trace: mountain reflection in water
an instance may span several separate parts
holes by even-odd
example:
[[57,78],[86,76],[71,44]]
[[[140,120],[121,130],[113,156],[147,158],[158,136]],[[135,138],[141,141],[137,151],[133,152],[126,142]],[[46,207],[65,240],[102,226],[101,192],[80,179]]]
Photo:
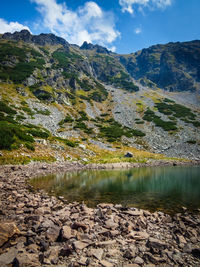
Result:
[[77,201],[81,202],[84,201],[88,206],[93,207],[100,203],[120,203],[126,206],[132,206],[145,209],[152,211],[159,210],[172,214],[176,212],[180,212],[183,205],[192,211],[200,207],[200,167],[182,166],[168,167],[147,167],[130,169],[112,170],[87,170],[46,176],[32,179],[31,184],[37,189],[43,189],[52,194],[58,196],[63,196],[70,202]]

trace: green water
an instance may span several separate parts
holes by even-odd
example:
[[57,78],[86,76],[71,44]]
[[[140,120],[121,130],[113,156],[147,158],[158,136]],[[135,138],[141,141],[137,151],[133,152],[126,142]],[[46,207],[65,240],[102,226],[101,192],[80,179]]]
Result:
[[117,203],[126,206],[131,206],[146,209],[151,211],[160,210],[171,214],[181,211],[183,206],[188,208],[189,210],[194,211],[200,207],[200,167],[177,166],[173,167],[166,166],[168,167],[149,167],[129,169],[113,170],[87,170],[46,176],[34,179],[31,182],[35,189],[44,189],[51,194],[58,196],[63,196],[70,202],[77,201],[81,202],[84,201],[88,206],[93,207],[100,203]]

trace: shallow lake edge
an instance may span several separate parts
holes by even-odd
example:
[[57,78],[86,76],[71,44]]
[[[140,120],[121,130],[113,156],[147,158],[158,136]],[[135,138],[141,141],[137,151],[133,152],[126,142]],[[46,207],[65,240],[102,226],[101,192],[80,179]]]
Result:
[[[104,266],[110,259],[107,255],[110,249],[120,251],[115,253],[116,259],[112,266],[125,266],[132,263],[141,265],[148,264],[158,265],[162,263],[169,264],[176,264],[180,265],[189,261],[191,266],[197,266],[200,264],[199,253],[200,228],[198,231],[198,226],[200,222],[200,214],[190,214],[184,209],[182,214],[178,214],[172,217],[161,212],[157,212],[151,213],[147,211],[133,208],[124,208],[119,205],[105,204],[101,204],[96,208],[92,209],[88,209],[85,205],[76,203],[66,204],[63,200],[50,196],[43,191],[34,192],[29,183],[30,179],[36,177],[61,172],[90,169],[111,169],[130,168],[156,166],[176,166],[187,165],[191,166],[200,165],[200,161],[181,162],[179,161],[154,161],[154,162],[142,164],[135,163],[91,164],[85,165],[79,162],[62,162],[50,164],[44,163],[33,163],[26,165],[8,165],[0,166],[0,197],[1,201],[0,224],[0,229],[6,228],[6,223],[14,225],[14,230],[13,235],[9,235],[6,241],[7,247],[0,247],[0,264],[3,259],[8,258],[8,247],[14,250],[14,258],[10,257],[9,260],[17,261],[23,265],[23,259],[31,266],[45,266],[49,264],[55,265],[76,263],[78,264],[73,266],[81,266],[79,261],[86,258],[98,266]],[[102,249],[103,253],[102,259],[98,259],[94,255],[90,255],[90,249]],[[69,239],[65,239],[65,225],[74,231]],[[49,225],[38,232],[34,225],[42,226],[48,221]],[[90,242],[82,240],[81,233],[89,235]],[[41,253],[44,244],[43,241],[48,245],[47,251]],[[87,220],[95,221],[97,229],[88,223]],[[117,218],[118,223],[112,221],[111,213]],[[96,230],[96,238],[88,234]],[[106,230],[105,235],[99,229],[103,226]],[[131,253],[133,245],[137,252]],[[162,252],[164,248],[168,249],[166,253]],[[51,253],[54,253],[54,259],[51,258]],[[65,213],[67,214],[65,219],[62,218]],[[19,234],[15,227],[19,228],[20,234]],[[123,227],[119,225],[121,219]],[[178,253],[181,253],[181,257],[177,257]],[[22,239],[26,241],[22,245]],[[31,246],[34,242],[37,246]],[[83,245],[87,246],[84,248],[80,247]],[[138,248],[143,247],[143,251]],[[75,217],[76,213],[80,216]]]

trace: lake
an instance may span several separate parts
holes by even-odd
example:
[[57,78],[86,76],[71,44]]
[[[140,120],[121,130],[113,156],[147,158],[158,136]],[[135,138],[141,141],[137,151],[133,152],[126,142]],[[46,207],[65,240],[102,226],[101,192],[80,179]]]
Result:
[[84,201],[89,207],[94,207],[99,203],[108,203],[121,204],[125,206],[129,206],[145,209],[152,211],[162,211],[171,214],[181,211],[183,206],[188,208],[189,210],[194,211],[200,207],[200,166],[165,166],[163,167],[145,167],[129,169],[111,170],[86,170],[46,176],[37,178],[31,180],[31,184],[36,189],[43,189],[50,194],[58,196],[62,196],[69,202],[77,201],[80,202]]

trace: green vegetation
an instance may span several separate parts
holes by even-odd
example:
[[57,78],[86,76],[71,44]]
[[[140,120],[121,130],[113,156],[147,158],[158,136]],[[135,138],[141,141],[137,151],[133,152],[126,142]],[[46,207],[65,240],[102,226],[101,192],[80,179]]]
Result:
[[[49,137],[49,135],[48,131],[43,131],[38,127],[34,125],[29,124],[25,125],[19,123],[18,121],[23,120],[25,117],[21,115],[17,115],[15,120],[12,116],[16,114],[16,111],[10,108],[5,102],[1,101],[0,102],[0,111],[1,109],[0,116],[0,149],[10,150],[19,148],[21,144],[23,144],[29,149],[33,150],[34,146],[33,147],[34,140],[33,136],[36,137],[44,138],[45,139]],[[29,112],[29,108],[25,107],[22,108],[25,108],[27,112],[28,110]]]
[[[173,101],[169,99],[165,98],[163,101],[165,102],[156,103],[155,107],[157,108],[159,112],[164,114],[167,115],[168,115],[169,119],[175,121],[177,117],[178,118],[187,123],[191,123],[196,127],[200,127],[200,122],[195,120],[196,115],[191,111],[191,109],[179,104],[177,104]],[[145,117],[147,121],[149,117],[147,113],[146,116]],[[158,121],[158,117],[157,115],[157,119]],[[151,119],[150,121],[152,121]],[[159,121],[158,123],[160,123]],[[172,116],[169,116],[170,115]]]
[[100,129],[100,137],[104,137],[108,140],[106,141],[112,142],[119,141],[122,136],[131,137],[135,136],[142,137],[146,134],[139,130],[133,129],[126,127],[124,127],[113,119],[109,119],[111,120],[103,121],[109,123],[109,126],[101,126],[101,124],[97,124]]
[[35,147],[31,144],[29,143],[25,143],[26,148],[32,151],[35,151]]
[[55,66],[58,68],[68,68],[69,64],[68,53],[64,52],[55,51],[52,55],[54,59],[58,61],[58,64]]
[[45,139],[49,137],[49,134],[46,132],[40,131],[37,129],[38,130],[31,129],[27,131],[28,133],[35,137],[37,137]]
[[8,114],[16,114],[17,112],[6,104],[5,102],[1,101],[0,102],[0,112],[4,112]]
[[37,114],[40,114],[48,116],[52,113],[50,111],[46,109],[44,110],[39,110],[35,108],[33,109],[35,110]]
[[[12,124],[8,122],[2,122],[1,120],[0,125],[0,149],[5,149],[9,150],[13,148],[14,148],[18,148],[20,143],[25,141],[26,142],[34,143],[34,139],[29,135],[28,134],[23,128],[18,125]],[[14,147],[14,142],[17,145]]]
[[195,118],[195,114],[192,113],[191,109],[188,108],[182,105],[178,104],[175,103],[168,100],[168,103],[170,102],[170,104],[168,104],[167,105],[166,100],[165,98],[165,102],[158,103],[157,102],[155,106],[158,108],[159,112],[160,112],[166,115],[172,115],[177,118],[184,118],[189,117],[187,118],[193,119]]
[[82,57],[76,53],[62,51],[62,49],[59,49],[53,53],[52,56],[57,62],[58,63],[54,65],[55,68],[59,68],[68,69],[68,68],[70,64],[71,63],[77,61],[75,60],[79,60],[83,58]]
[[40,50],[44,52],[43,53],[47,55],[48,56],[49,55],[49,51],[45,48],[44,47],[40,47]]
[[163,121],[159,116],[155,115],[155,114],[152,110],[148,109],[147,109],[144,114],[143,119],[144,120],[151,122],[151,121],[155,123],[156,126],[163,128],[163,130],[167,131],[176,130],[177,130],[176,123],[177,122],[171,121]]
[[87,116],[86,112],[82,111],[79,111],[80,118],[76,121],[80,122],[83,121],[88,121],[89,120]]
[[130,79],[129,75],[122,71],[117,75],[115,76],[109,77],[109,81],[115,85],[115,86],[120,87],[125,90],[132,92],[136,92],[139,91],[139,87],[136,85],[131,81],[128,80]]
[[64,142],[67,146],[74,147],[76,147],[78,145],[74,142],[66,139]]
[[196,140],[188,140],[187,143],[192,144],[196,144]]
[[1,43],[0,46],[0,60],[1,62],[4,61],[8,60],[9,58],[14,56],[18,58],[19,61],[24,61],[26,57],[26,50],[24,48],[20,48],[14,45],[14,42],[13,44],[5,43]]
[[93,88],[93,86],[91,85],[87,79],[84,79],[80,81],[79,79],[78,82],[82,90],[83,89],[85,91],[91,91]]
[[[14,42],[12,45],[7,43],[2,43],[4,44],[0,44],[0,61],[10,61],[10,58],[16,58],[14,67],[12,67],[5,65],[1,65],[0,70],[0,79],[4,80],[5,81],[10,79],[12,81],[17,84],[21,83],[32,74],[35,68],[37,68],[42,69],[45,62],[41,57],[43,56],[35,50],[33,49],[29,49],[24,47],[22,48],[17,47]],[[27,59],[27,54],[30,52],[34,59],[28,60]]]

